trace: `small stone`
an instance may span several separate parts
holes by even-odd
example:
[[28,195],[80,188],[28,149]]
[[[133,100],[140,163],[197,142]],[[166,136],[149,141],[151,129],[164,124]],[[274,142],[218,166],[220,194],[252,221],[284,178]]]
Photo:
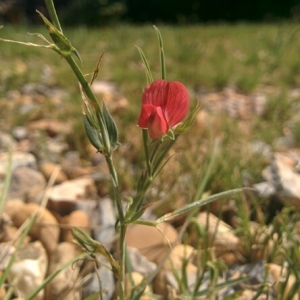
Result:
[[9,150],[13,151],[14,150],[15,150],[17,144],[13,137],[10,134],[3,132],[0,131],[0,152],[5,152]]
[[13,172],[9,189],[7,198],[9,199],[18,197],[18,198],[28,202],[36,202],[34,203],[40,202],[46,187],[46,183],[45,179],[41,173],[31,168],[27,167],[20,167]]
[[[42,245],[40,241],[35,242],[27,245],[23,248],[18,251],[16,259],[11,268],[8,277],[8,282],[13,284],[15,277],[19,278],[15,284],[14,282],[16,293],[23,297],[25,297],[42,284],[45,277],[48,263],[48,260],[46,252]],[[35,297],[36,300],[43,300],[44,291],[42,289]]]
[[272,184],[268,182],[260,182],[262,183],[253,184],[253,186],[252,186],[259,197],[268,198],[273,195],[276,194],[276,190],[273,184]]
[[159,262],[163,257],[170,249],[170,245],[176,241],[178,236],[176,231],[173,226],[167,223],[163,222],[157,225],[159,229],[154,227],[137,224],[129,225],[126,237],[126,242],[127,246],[131,247],[136,248],[151,262]]
[[153,274],[156,269],[157,265],[155,263],[148,261],[146,257],[141,254],[140,251],[135,248],[129,247],[127,247],[127,252],[131,267],[131,271],[139,273],[142,275],[146,277],[151,275],[152,274]]
[[248,276],[247,284],[248,282],[248,284],[256,286],[264,283],[265,278],[265,262],[261,261],[240,265],[235,265],[230,267],[227,274],[227,278],[239,278],[244,276]]
[[28,98],[31,99],[31,97],[23,94],[21,98],[23,103],[20,106],[18,110],[18,113],[21,115],[27,114],[29,115],[33,115],[38,114],[37,110],[38,106],[38,104],[32,101],[33,100],[29,101]]
[[41,173],[42,173],[48,182],[54,172],[58,175],[55,178],[55,184],[59,184],[65,181],[67,181],[67,177],[65,173],[61,170],[61,167],[57,164],[55,164],[50,162],[46,162],[44,163],[40,163],[38,167]]
[[33,238],[40,240],[48,253],[52,253],[56,249],[59,237],[60,232],[59,225],[56,219],[49,210],[45,209],[41,209],[39,205],[32,203],[24,204],[17,201],[7,201],[4,206],[4,212],[8,214],[12,221],[15,226],[19,228],[25,221],[40,210],[41,214],[37,218],[35,222],[29,231],[29,235]]
[[267,266],[269,273],[270,278],[271,276],[272,282],[270,283],[274,284],[275,289],[277,293],[280,287],[280,283],[282,283],[283,284],[286,280],[287,282],[283,292],[281,300],[282,299],[284,299],[299,300],[298,289],[294,295],[290,295],[293,290],[295,291],[294,287],[295,285],[297,286],[298,285],[298,281],[295,276],[296,275],[290,274],[288,276],[288,270],[284,267],[271,263],[266,265],[266,268]]
[[63,220],[63,224],[68,226],[66,227],[68,228],[63,228],[61,233],[62,235],[62,240],[65,242],[73,242],[74,239],[71,230],[73,227],[77,227],[83,230],[88,234],[90,235],[90,222],[89,217],[84,211],[76,210],[71,213],[71,214],[64,217]]
[[97,256],[97,262],[98,260],[100,266],[99,267],[96,272],[93,273],[92,276],[90,274],[88,275],[89,281],[86,281],[86,283],[83,289],[83,299],[87,298],[89,296],[99,292],[100,289],[99,284],[99,278],[101,278],[101,282],[102,294],[95,299],[100,300],[111,300],[114,292],[115,290],[115,285],[114,276],[111,270],[106,267],[109,263],[104,256],[100,255]]
[[249,147],[251,152],[254,154],[262,155],[263,156],[267,158],[268,158],[271,156],[272,150],[271,146],[265,142],[260,140],[256,140],[252,142]]
[[76,209],[76,201],[86,199],[92,197],[96,194],[94,183],[92,179],[87,177],[88,178],[82,178],[66,181],[58,185],[55,185],[52,189],[49,198],[48,207],[53,210],[63,215],[68,214]]
[[91,169],[87,167],[82,167],[79,151],[69,151],[65,153],[63,159],[61,163],[62,169],[69,179],[73,179],[81,177],[88,176],[90,177]]
[[9,243],[0,243],[0,272],[5,271],[13,254],[15,253],[16,249],[16,248]]
[[290,206],[300,207],[300,174],[296,171],[291,159],[282,155],[275,154],[272,160],[270,165],[263,170],[262,174],[264,178],[269,184],[273,186],[279,196],[281,202],[286,205],[292,205]]
[[271,300],[274,298],[271,298],[267,295],[263,294],[257,297],[257,291],[253,290],[252,290],[247,289],[242,291],[241,295],[234,299],[237,300],[250,300],[254,299],[261,300]]
[[118,91],[115,83],[104,81],[99,81],[95,80],[92,85],[91,87],[94,92],[94,93],[102,95],[106,104],[108,107],[110,112],[117,112],[128,107],[128,100]]
[[28,135],[28,131],[26,127],[22,126],[18,126],[14,128],[13,129],[12,133],[14,138],[18,141],[20,141],[26,139],[27,139]]
[[53,137],[59,134],[66,134],[70,132],[70,125],[66,122],[61,122],[57,120],[51,119],[41,119],[43,120],[34,121],[29,124],[28,128],[31,130],[40,130],[45,131],[47,132],[49,136]]
[[[31,153],[15,151],[16,152],[12,152],[12,171],[13,171],[18,168],[23,167],[27,167],[31,168],[36,169],[36,159]],[[0,177],[5,175],[7,172],[9,164],[9,158],[10,154],[7,152],[3,153],[0,153]]]
[[[74,263],[60,271],[56,277],[46,286],[46,295],[45,299],[50,300],[65,299],[68,294],[72,292],[72,300],[78,300],[80,299],[75,287],[76,280],[77,280],[80,267],[80,262],[74,262]],[[77,246],[72,243],[64,242],[57,245],[56,249],[53,253],[50,258],[49,266],[48,275],[52,274],[61,268],[65,264],[73,259],[79,254]]]
[[[270,234],[270,229],[266,226],[264,226],[254,222],[249,222],[249,226],[251,237],[252,237],[251,242],[251,257],[253,261],[267,261],[270,255],[274,250],[275,244],[278,249],[279,253],[281,247],[278,242],[277,234]],[[238,251],[241,256],[246,257],[249,255],[249,246],[247,246],[247,241],[241,237],[238,248]]]
[[236,92],[235,90],[229,87],[220,92],[216,93],[209,93],[202,95],[201,100],[204,109],[215,112],[226,112],[230,117],[234,118],[238,118],[244,120],[248,120],[257,115],[261,115],[265,110],[267,99],[265,95],[261,93],[257,93],[252,95],[247,96]]
[[[209,239],[210,247],[213,247],[215,254],[217,258],[222,258],[225,263],[229,263],[229,261],[226,261],[227,255],[229,253],[237,253],[237,248],[239,244],[239,239],[233,232],[233,228],[221,220],[211,213],[202,212],[197,215],[197,220],[199,224],[204,230],[208,232],[210,240]],[[197,233],[193,231],[191,234],[191,245],[197,245],[199,237]],[[230,256],[230,263],[240,263],[240,258],[236,254],[236,260],[232,261],[233,256]]]
[[93,92],[96,94],[111,94],[115,92],[116,90],[116,84],[111,82],[95,80],[93,83],[92,88]]
[[[141,283],[144,279],[144,276],[141,274],[137,272],[133,272],[130,274],[127,273],[125,276],[125,294],[128,299],[129,299],[131,292],[133,287],[135,287]],[[144,292],[139,299],[144,300],[149,300],[153,298],[147,295],[151,295],[152,293],[151,289],[149,285],[147,285],[144,291]],[[133,286],[132,287],[132,282],[133,282]]]
[[92,218],[92,227],[94,227],[94,235],[95,239],[105,246],[106,248],[110,250],[113,244],[112,242],[115,235],[115,226],[116,220],[115,209],[112,202],[111,198],[104,198],[99,201],[97,207],[93,213]]
[[[153,288],[155,293],[160,295],[164,297],[164,299],[168,297],[170,291],[169,290],[168,286],[171,286],[173,290],[179,290],[178,282],[175,277],[174,272],[178,274],[182,274],[183,265],[185,265],[185,271],[188,278],[192,278],[194,275],[192,274],[198,274],[198,270],[196,266],[190,262],[192,260],[195,253],[195,249],[188,245],[178,244],[180,245],[176,245],[165,262],[164,262],[163,266],[155,278],[153,284]],[[188,286],[191,286],[190,281]]]
[[21,152],[33,153],[36,152],[35,146],[33,142],[29,139],[26,139],[19,141],[17,146],[17,150]]
[[61,135],[54,136],[56,137],[46,139],[46,143],[45,144],[42,148],[40,152],[40,157],[44,160],[50,160],[54,162],[59,162],[64,151],[68,150],[68,146],[64,139],[65,138]]
[[[16,236],[18,229],[17,227],[9,225],[10,224],[4,224],[6,225],[2,226],[1,231],[0,243],[5,243],[9,242]],[[26,243],[28,239],[25,238],[24,244],[25,243]]]
[[[98,200],[84,199],[82,200],[78,200],[76,203],[76,210],[81,210],[85,212],[90,218],[91,226],[97,226],[94,224],[100,224],[98,223],[97,206],[99,201]],[[94,218],[97,218],[97,220],[94,220]]]
[[[6,293],[5,287],[3,284],[0,288],[0,299],[5,299]],[[3,272],[0,271],[0,279],[1,277],[3,273]]]
[[273,141],[274,146],[278,151],[282,151],[286,150],[287,151],[292,148],[295,147],[296,143],[296,142],[293,135],[289,134],[291,135],[286,136],[282,136],[277,138]]

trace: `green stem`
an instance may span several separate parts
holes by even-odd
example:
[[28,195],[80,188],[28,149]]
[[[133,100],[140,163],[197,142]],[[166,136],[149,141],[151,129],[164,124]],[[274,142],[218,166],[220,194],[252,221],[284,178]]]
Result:
[[96,104],[97,103],[97,99],[93,93],[90,87],[90,86],[86,80],[79,67],[71,55],[71,54],[65,56],[64,57],[69,64],[77,78],[81,85],[88,98],[89,99],[94,103]]
[[147,181],[144,183],[142,188],[138,190],[136,195],[134,198],[133,202],[130,206],[125,217],[126,224],[132,222],[132,218],[136,212],[137,213],[140,209],[141,205],[143,201],[143,199],[148,189],[152,183],[154,178],[152,177],[148,177]]
[[125,300],[125,273],[126,253],[126,243],[125,245],[126,229],[127,229],[124,218],[124,214],[122,206],[122,201],[120,193],[119,186],[118,178],[114,165],[113,160],[111,155],[105,156],[105,157],[112,179],[114,188],[115,200],[118,212],[120,224],[120,236],[119,243],[120,241],[119,251],[120,255],[119,260],[119,299],[121,300]]
[[151,168],[150,159],[148,143],[148,130],[146,129],[142,129],[143,139],[144,150],[146,159],[148,174],[149,177],[152,177]]
[[119,299],[121,300],[125,300],[125,272],[126,252],[126,243],[125,239],[126,235],[127,227],[125,224],[122,224],[120,230],[120,241],[119,252],[120,250],[119,265],[120,269],[119,270]]
[[[137,212],[140,208],[144,197],[147,191],[151,185],[153,181],[158,174],[160,169],[159,168],[163,160],[172,146],[173,146],[178,136],[177,137],[176,135],[175,140],[171,140],[155,162],[154,167],[151,171],[151,176],[148,176],[147,180],[145,182],[140,190],[138,190],[133,202],[129,209],[131,213],[129,214],[129,219],[130,217],[132,212]],[[154,148],[151,155],[150,162],[151,163],[153,164],[159,149],[161,145],[161,141],[157,140]]]
[[56,12],[53,1],[51,0],[45,0],[45,2],[48,12],[53,23],[58,30],[62,33],[62,29],[57,15]]
[[[97,113],[97,118],[99,122],[100,132],[102,137],[103,147],[103,153],[105,157],[113,183],[114,195],[115,200],[119,217],[120,225],[120,259],[119,263],[120,269],[119,277],[120,287],[119,291],[121,300],[125,300],[125,286],[124,288],[125,280],[125,243],[126,227],[124,218],[124,214],[122,206],[122,199],[120,191],[117,173],[115,169],[112,157],[112,153],[111,144],[107,127],[103,112],[100,108],[97,99],[91,89],[90,85],[86,80],[81,70],[71,55],[71,51],[67,52],[62,50],[63,51],[58,51],[66,60],[72,69],[78,80],[84,93],[92,107]],[[51,19],[55,27],[62,33],[62,29],[57,15],[54,7],[53,0],[45,0],[46,5]],[[66,41],[63,39],[64,43]],[[67,46],[71,47],[70,45]]]
[[[96,105],[98,105],[97,99],[91,89],[90,86],[86,80],[79,67],[71,55],[65,55],[64,57],[69,64],[77,78],[81,85],[85,93],[89,100],[90,100]],[[101,136],[102,134],[104,146],[106,150],[107,153],[109,153],[111,149],[110,148],[110,142],[107,133],[105,121],[101,110],[99,110],[100,119],[99,117]]]
[[106,162],[108,166],[112,179],[114,188],[115,200],[118,212],[120,223],[122,229],[122,227],[124,223],[124,214],[122,206],[122,201],[119,186],[118,178],[117,173],[114,166],[113,160],[111,155],[107,155],[109,156],[105,156]]
[[159,140],[158,139],[155,143],[155,145],[151,155],[150,162],[153,163],[153,160],[154,162],[156,156],[161,144],[163,143]]

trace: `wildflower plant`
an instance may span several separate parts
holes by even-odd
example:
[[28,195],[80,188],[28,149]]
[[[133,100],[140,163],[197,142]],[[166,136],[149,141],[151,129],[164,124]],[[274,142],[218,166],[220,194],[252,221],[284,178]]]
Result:
[[[75,59],[81,63],[80,55],[64,34],[55,10],[53,0],[45,0],[50,18],[50,21],[42,14],[38,12],[46,26],[52,41],[48,41],[43,35],[35,34],[47,44],[40,45],[3,39],[2,41],[43,48],[50,49],[58,53],[60,57],[67,61],[77,78],[81,90],[83,121],[87,136],[100,155],[104,155],[111,177],[115,205],[117,211],[118,219],[115,225],[116,231],[119,235],[119,258],[117,262],[105,247],[78,228],[73,229],[74,237],[87,253],[94,258],[96,253],[100,253],[106,257],[111,269],[118,280],[119,299],[125,299],[125,263],[126,252],[125,237],[128,226],[134,223],[157,227],[159,223],[174,219],[179,215],[193,212],[198,208],[222,197],[229,196],[242,191],[237,189],[224,192],[201,199],[202,193],[198,190],[195,201],[158,218],[155,222],[148,222],[140,219],[145,209],[144,200],[146,193],[157,176],[167,164],[170,157],[168,153],[179,137],[182,134],[192,126],[199,108],[198,102],[188,115],[190,102],[188,89],[181,83],[176,81],[167,81],[164,50],[162,37],[158,29],[154,27],[158,38],[161,72],[161,78],[154,80],[147,60],[142,50],[137,47],[145,68],[147,86],[142,94],[140,115],[137,119],[137,124],[141,129],[145,160],[145,169],[140,176],[134,193],[131,198],[122,195],[119,183],[118,175],[113,158],[113,153],[118,147],[118,129],[104,102],[99,102],[92,91],[91,86],[98,73],[98,65],[89,82]],[[153,278],[155,274],[132,290],[130,299],[139,299],[147,283]],[[191,214],[187,222],[192,222],[194,213]],[[47,283],[55,276],[51,275],[46,281]],[[126,199],[127,206],[124,205]]]

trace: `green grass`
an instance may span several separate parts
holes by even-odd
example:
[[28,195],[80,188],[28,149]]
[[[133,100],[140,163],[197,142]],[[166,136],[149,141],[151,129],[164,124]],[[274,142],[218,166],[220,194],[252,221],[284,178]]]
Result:
[[[229,86],[235,86],[240,93],[248,95],[257,91],[266,91],[268,96],[267,108],[262,116],[255,116],[246,121],[229,118],[225,113],[210,113],[208,123],[203,126],[196,122],[191,130],[180,138],[174,149],[175,155],[171,160],[154,185],[155,189],[147,198],[149,202],[163,198],[164,202],[156,208],[159,215],[192,201],[206,172],[212,153],[212,146],[215,139],[220,138],[219,152],[205,187],[206,192],[213,194],[242,186],[243,172],[248,171],[254,183],[261,181],[261,172],[268,162],[259,154],[249,151],[252,141],[260,140],[270,145],[272,150],[276,150],[276,139],[282,137],[288,125],[295,137],[296,143],[300,143],[299,122],[296,118],[300,99],[288,100],[288,92],[300,85],[300,61],[299,57],[300,41],[300,25],[291,23],[282,24],[250,24],[177,27],[159,26],[164,42],[168,80],[177,80],[182,82],[191,90],[192,104],[201,99],[201,91],[211,92],[219,91]],[[148,59],[154,78],[159,78],[160,68],[156,33],[151,26],[137,27],[122,25],[116,27],[95,29],[77,28],[64,30],[66,35],[81,54],[84,72],[89,75],[94,69],[100,55],[104,52],[99,71],[98,79],[113,81],[128,100],[129,107],[113,115],[120,129],[121,145],[115,154],[116,161],[125,195],[129,195],[134,191],[140,172],[144,167],[143,163],[142,138],[136,124],[139,112],[141,94],[146,82],[143,65],[135,45],[142,48]],[[19,90],[26,83],[39,83],[44,65],[50,65],[55,79],[43,84],[63,88],[69,95],[58,108],[49,98],[44,100],[37,111],[37,117],[48,117],[71,121],[74,129],[67,139],[71,149],[78,150],[84,160],[88,160],[85,146],[87,142],[82,122],[79,90],[75,77],[68,66],[56,53],[41,49],[0,42],[0,129],[10,131],[13,126],[27,123],[34,116],[30,115],[20,115],[16,109],[18,105],[6,97],[8,91]],[[247,203],[247,212],[243,212],[244,199],[237,199],[237,217],[242,221],[237,233],[250,241],[255,238],[249,231],[249,221],[253,219],[253,212],[259,210],[258,214],[263,215],[263,208],[257,205],[262,199],[254,199],[252,204]],[[4,27],[0,32],[0,38],[44,43],[35,36],[26,35],[27,32],[38,32],[48,36],[44,28],[20,28]],[[283,220],[275,220],[279,236],[279,243],[284,244],[285,233],[290,231],[290,226],[298,220],[298,215],[289,220],[287,212],[282,213]],[[291,261],[300,255],[295,242],[290,249],[285,249]],[[221,216],[226,200],[211,206],[211,210]],[[248,259],[252,258],[251,245],[249,245]],[[270,256],[271,262],[277,254],[273,252]],[[255,221],[265,222],[264,218],[256,218]],[[267,92],[271,88],[275,93]],[[289,124],[295,119],[295,123]]]

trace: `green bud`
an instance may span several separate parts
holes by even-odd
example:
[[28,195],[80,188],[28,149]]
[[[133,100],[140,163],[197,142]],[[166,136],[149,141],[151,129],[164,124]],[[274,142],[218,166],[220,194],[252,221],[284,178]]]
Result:
[[118,146],[119,145],[118,140],[118,134],[117,127],[111,115],[107,109],[104,103],[103,104],[103,115],[105,122],[109,138],[112,150],[115,150]]
[[73,47],[71,43],[63,34],[63,33],[56,28],[41,12],[37,11],[37,12],[43,20],[52,39],[55,44],[59,49],[62,56],[70,55],[72,53],[81,61],[80,55],[79,54],[77,50]]
[[94,127],[86,114],[83,114],[83,119],[85,127],[86,132],[89,139],[93,146],[100,152],[104,151],[103,150],[103,145],[101,140],[101,136],[100,134],[95,127]]

